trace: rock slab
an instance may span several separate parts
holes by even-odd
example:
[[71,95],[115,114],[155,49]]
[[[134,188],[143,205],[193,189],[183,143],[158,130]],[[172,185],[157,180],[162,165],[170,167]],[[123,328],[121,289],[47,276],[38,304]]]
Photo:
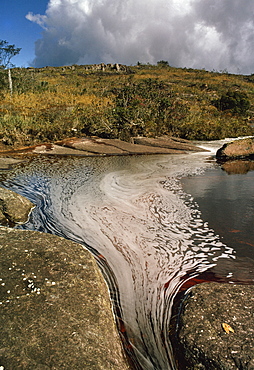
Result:
[[[69,138],[53,143],[45,143],[32,146],[9,150],[0,152],[0,157],[7,156],[10,158],[10,156],[20,157],[33,154],[38,155],[56,155],[63,156],[67,155],[88,156],[100,156],[123,155],[139,155],[162,154],[174,154],[185,153],[188,151],[192,151],[196,152],[205,150],[194,145],[192,143],[185,140],[171,137],[149,138],[138,137],[136,138],[132,138],[132,143],[119,140],[120,139],[107,139],[96,137],[83,137],[81,138]],[[0,158],[0,167],[9,165],[6,158],[4,159]]]
[[1,227],[0,232],[0,325],[1,329],[0,344],[0,367],[10,370],[63,369],[129,369],[124,357],[119,336],[115,326],[107,287],[92,255],[80,245],[62,238],[53,235],[30,231],[24,231]]
[[[181,360],[185,363],[183,368],[196,370],[197,369],[218,369],[222,370],[243,369],[254,369],[254,286],[239,285],[216,283],[205,283],[196,286],[192,289],[183,303],[182,312],[180,318],[178,337],[181,347],[180,352],[182,356]],[[230,325],[234,332],[226,333],[222,326],[223,323]]]

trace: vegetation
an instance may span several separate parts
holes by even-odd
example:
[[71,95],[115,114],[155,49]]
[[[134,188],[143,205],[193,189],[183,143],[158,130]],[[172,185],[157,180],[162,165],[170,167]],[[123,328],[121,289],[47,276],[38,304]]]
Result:
[[193,140],[209,140],[253,134],[254,110],[254,76],[232,75],[227,73],[209,72],[204,70],[180,69],[170,67],[166,61],[159,61],[156,66],[139,64],[132,67],[99,65],[95,66],[48,67],[37,69],[12,68],[13,92],[12,97],[8,90],[8,72],[2,69],[2,78],[0,88],[0,140],[1,144],[18,146],[57,140],[68,137],[89,135],[110,138],[118,138],[128,141],[134,136],[140,135],[150,137],[165,135],[171,135]]
[[215,106],[219,109],[223,111],[225,110],[229,110],[233,113],[239,114],[243,115],[247,113],[247,112],[250,107],[250,102],[246,93],[238,91],[228,91],[227,93],[222,95],[220,99],[219,99],[215,102]]

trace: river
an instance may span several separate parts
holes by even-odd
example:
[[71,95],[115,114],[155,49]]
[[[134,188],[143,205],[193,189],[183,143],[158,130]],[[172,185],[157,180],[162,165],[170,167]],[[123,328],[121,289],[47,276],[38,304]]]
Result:
[[203,216],[195,198],[198,194],[191,195],[189,191],[183,189],[181,178],[201,178],[205,172],[218,169],[218,165],[211,156],[223,142],[212,142],[204,144],[211,152],[173,155],[125,156],[101,157],[36,157],[18,165],[13,170],[3,172],[1,184],[27,197],[37,206],[33,211],[28,222],[18,228],[35,230],[51,233],[67,238],[82,244],[94,254],[109,286],[115,314],[126,349],[137,369],[176,369],[169,336],[171,314],[173,299],[183,284],[199,275],[223,262],[233,263],[236,258],[236,250],[211,227],[209,218]]

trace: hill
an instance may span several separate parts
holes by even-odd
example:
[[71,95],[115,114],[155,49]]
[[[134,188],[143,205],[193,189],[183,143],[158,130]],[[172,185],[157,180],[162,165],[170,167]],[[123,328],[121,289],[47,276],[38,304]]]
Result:
[[12,68],[13,94],[9,93],[7,71],[0,71],[0,143],[2,147],[13,147],[60,140],[68,137],[97,136],[103,138],[115,138],[127,141],[136,136],[155,137],[166,135],[193,140],[209,140],[254,134],[254,75],[246,76],[200,70],[175,68],[168,66],[167,62],[160,61],[156,66],[139,64],[130,67],[117,64],[111,65],[77,65],[61,67],[29,68]]

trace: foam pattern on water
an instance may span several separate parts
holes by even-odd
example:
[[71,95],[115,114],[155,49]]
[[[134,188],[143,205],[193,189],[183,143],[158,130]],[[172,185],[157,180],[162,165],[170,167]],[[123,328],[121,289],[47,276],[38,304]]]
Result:
[[233,258],[233,250],[222,243],[219,238],[202,219],[199,209],[191,197],[183,192],[178,179],[184,174],[192,175],[214,165],[210,162],[206,162],[204,155],[194,155],[134,157],[46,159],[34,159],[28,164],[18,166],[4,182],[5,186],[28,197],[38,207],[32,212],[29,222],[23,228],[53,233],[81,243],[97,255],[102,255],[107,262],[106,267],[101,264],[104,273],[110,275],[107,279],[112,292],[118,292],[111,297],[120,308],[127,335],[136,360],[143,369],[175,369],[170,343],[167,339],[173,298],[187,275],[192,277],[216,265],[218,258]]

